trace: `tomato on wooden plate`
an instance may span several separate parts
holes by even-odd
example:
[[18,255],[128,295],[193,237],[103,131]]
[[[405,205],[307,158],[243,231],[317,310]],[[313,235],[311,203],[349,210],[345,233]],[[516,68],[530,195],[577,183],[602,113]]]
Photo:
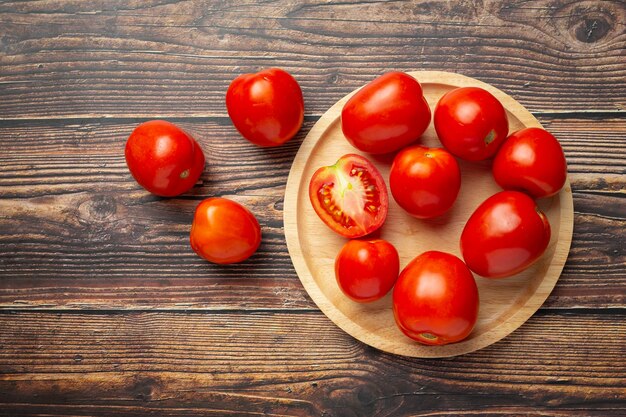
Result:
[[417,140],[425,131],[431,121],[431,113],[420,84],[414,77],[402,72],[389,72],[377,78],[366,85],[347,101],[342,110],[341,120],[343,133],[346,138],[353,146],[362,151],[374,154],[380,154],[393,152]]
[[504,108],[497,98],[487,91],[477,87],[462,87],[450,91],[443,95],[437,104],[434,111],[434,126],[440,140],[446,149],[456,156],[469,161],[478,161],[486,159],[494,155],[507,136],[509,127],[506,112]]
[[312,176],[309,186],[309,198],[316,213],[325,224],[335,232],[347,238],[358,238],[371,233],[381,227],[386,218],[388,210],[388,196],[386,186],[378,169],[368,160],[360,155],[352,154],[343,155],[334,165],[319,168]]
[[194,251],[201,257],[211,262],[219,264],[228,264],[240,262],[248,258],[255,253],[261,243],[261,232],[259,223],[253,214],[241,204],[225,198],[209,198],[202,201],[196,208],[190,234],[190,244]]
[[399,254],[393,245],[384,239],[373,239],[371,240],[351,240],[346,243],[336,257],[335,266],[335,272],[337,283],[344,294],[354,301],[363,303],[378,300],[389,292],[398,278],[399,270]]
[[496,155],[493,164],[492,170],[495,181],[504,189],[525,191],[536,198],[549,197],[559,192],[565,183],[567,174],[567,166],[564,153],[557,139],[550,133],[543,129],[533,127],[519,130],[508,137]]
[[156,195],[167,197],[177,196],[191,189],[198,180],[204,168],[205,158],[201,148],[193,137],[177,126],[169,122],[161,120],[153,120],[141,124],[136,127],[128,138],[125,148],[125,158],[129,169],[132,175],[139,184],[148,191]]
[[226,94],[226,105],[228,113],[234,125],[241,135],[249,141],[263,147],[271,147],[281,145],[293,137],[301,127],[304,115],[304,105],[302,92],[297,80],[287,72],[278,68],[271,68],[252,74],[243,74],[231,82]]
[[479,301],[478,290],[472,273],[460,259],[452,254],[436,251],[428,251],[413,259],[401,272],[393,290],[393,311],[396,322],[401,331],[414,340],[427,345],[441,345],[461,341],[471,333],[478,317]]
[[524,193],[516,191],[504,191],[495,194],[487,199],[476,209],[467,222],[462,232],[460,241],[463,258],[470,269],[479,275],[489,278],[499,278],[506,277],[519,273],[528,267],[544,253],[550,240],[551,230],[549,222],[544,213],[540,211],[533,199]]
[[448,152],[441,148],[430,148],[418,145],[414,145],[403,149],[395,156],[391,168],[389,181],[391,193],[397,204],[410,214],[418,218],[430,218],[438,216],[449,210],[457,198],[461,183],[461,173],[456,159]]

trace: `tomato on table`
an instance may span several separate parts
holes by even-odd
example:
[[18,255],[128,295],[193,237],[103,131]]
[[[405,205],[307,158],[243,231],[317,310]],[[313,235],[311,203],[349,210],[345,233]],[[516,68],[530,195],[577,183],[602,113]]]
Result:
[[204,168],[205,158],[201,148],[193,137],[177,126],[169,122],[161,120],[153,120],[138,125],[133,131],[126,142],[125,151],[125,157],[127,165],[133,177],[146,190],[156,195],[167,197],[177,196],[189,190],[198,180]]
[[372,240],[351,240],[346,243],[336,257],[335,266],[335,272],[337,283],[344,294],[354,301],[364,303],[380,299],[389,292],[398,278],[399,270],[399,254],[393,245],[384,239],[374,239]]
[[304,115],[304,105],[302,92],[298,83],[288,72],[277,68],[271,68],[252,74],[243,74],[231,82],[226,94],[226,105],[228,113],[235,127],[245,139],[260,146],[269,147],[281,145],[293,137],[301,127]]
[[485,90],[477,87],[462,87],[450,91],[443,95],[437,104],[434,111],[434,126],[440,140],[446,149],[456,156],[469,161],[478,161],[486,159],[494,155],[507,136],[509,127],[506,112],[503,106],[492,94]]
[[446,150],[439,148],[430,148],[418,145],[414,145],[403,149],[395,157],[392,164],[390,174],[390,188],[392,196],[401,207],[410,214],[418,218],[430,218],[438,216],[449,210],[457,198],[461,183],[461,173],[456,159]]
[[508,137],[496,155],[493,164],[492,170],[495,181],[504,189],[525,191],[536,198],[549,197],[559,192],[565,183],[567,174],[567,166],[564,153],[557,139],[550,133],[543,129],[533,127],[519,130]]
[[477,320],[479,307],[479,296],[477,287],[472,273],[460,259],[452,254],[436,251],[430,251],[417,256],[402,270],[393,290],[393,311],[396,322],[401,331],[414,340],[427,345],[442,345],[463,340],[470,334]]
[[366,85],[347,101],[342,110],[341,120],[343,133],[346,138],[353,146],[362,151],[374,154],[380,154],[393,152],[417,140],[424,132],[430,123],[431,117],[430,109],[424,97],[421,86],[415,78],[403,72],[389,72],[377,78]]
[[259,223],[253,214],[241,204],[225,198],[209,198],[202,201],[196,208],[190,234],[190,244],[194,251],[201,257],[211,262],[219,264],[228,264],[240,262],[248,258],[255,253],[261,243],[261,232]]
[[378,169],[368,160],[360,155],[352,154],[343,155],[334,165],[319,168],[312,176],[309,186],[309,197],[315,211],[322,221],[333,231],[347,238],[356,238],[364,236],[373,232],[382,226],[386,218],[388,210],[388,196],[386,186]]
[[539,210],[532,198],[522,192],[514,191],[502,191],[488,198],[476,209],[467,222],[462,232],[460,241],[463,258],[470,269],[477,274],[489,278],[498,278],[507,277],[518,273],[529,267],[533,263],[544,253],[550,241],[551,231],[549,222],[544,213]]

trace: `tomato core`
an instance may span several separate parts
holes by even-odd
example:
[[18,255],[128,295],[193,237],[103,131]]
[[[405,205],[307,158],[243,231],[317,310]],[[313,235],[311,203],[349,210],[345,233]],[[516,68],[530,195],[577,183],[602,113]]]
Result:
[[359,210],[363,208],[370,213],[375,216],[380,209],[380,193],[377,187],[374,180],[365,167],[354,165],[350,171],[347,177],[339,171],[337,175],[337,183],[333,182],[328,182],[322,185],[318,192],[318,199],[322,208],[332,217],[334,221],[347,228],[354,226],[355,224],[353,217],[357,215]]

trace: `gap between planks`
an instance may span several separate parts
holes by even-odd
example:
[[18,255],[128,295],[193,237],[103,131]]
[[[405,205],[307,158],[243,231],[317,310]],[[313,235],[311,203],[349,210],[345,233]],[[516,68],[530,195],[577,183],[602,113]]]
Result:
[[[182,116],[177,114],[137,114],[129,115],[101,114],[80,114],[64,116],[61,117],[57,116],[27,117],[23,118],[17,117],[0,117],[0,122],[31,122],[54,121],[62,122],[67,121],[90,120],[125,121],[131,121],[145,119],[166,119],[174,121],[197,120],[230,119],[228,115],[224,113],[199,113]],[[612,111],[591,109],[589,110],[566,111],[568,110],[543,111],[531,112],[535,117],[551,119],[573,119],[577,118],[584,119],[619,119],[626,118],[626,110],[616,110]],[[323,114],[306,114],[303,119],[310,121],[315,121],[320,118]]]
[[[250,314],[269,315],[273,314],[280,315],[322,315],[322,311],[317,308],[299,308],[295,309],[281,308],[256,308],[248,309],[240,308],[230,309],[218,308],[214,309],[208,308],[139,308],[131,307],[109,308],[84,307],[72,306],[64,308],[54,308],[31,306],[18,307],[14,306],[0,305],[0,316],[27,313],[47,314],[54,315],[62,314],[81,315],[112,315],[135,314],[151,314],[202,315],[223,315]],[[541,307],[533,316],[557,315],[561,316],[576,315],[583,316],[590,315],[613,316],[626,316],[626,306],[620,307],[576,307],[563,308],[553,307]]]

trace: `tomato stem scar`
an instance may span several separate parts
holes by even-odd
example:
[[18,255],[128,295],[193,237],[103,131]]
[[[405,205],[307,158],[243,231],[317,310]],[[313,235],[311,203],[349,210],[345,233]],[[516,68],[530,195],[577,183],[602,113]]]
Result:
[[485,144],[488,145],[495,140],[496,136],[496,134],[495,130],[492,129],[487,135],[484,140]]

